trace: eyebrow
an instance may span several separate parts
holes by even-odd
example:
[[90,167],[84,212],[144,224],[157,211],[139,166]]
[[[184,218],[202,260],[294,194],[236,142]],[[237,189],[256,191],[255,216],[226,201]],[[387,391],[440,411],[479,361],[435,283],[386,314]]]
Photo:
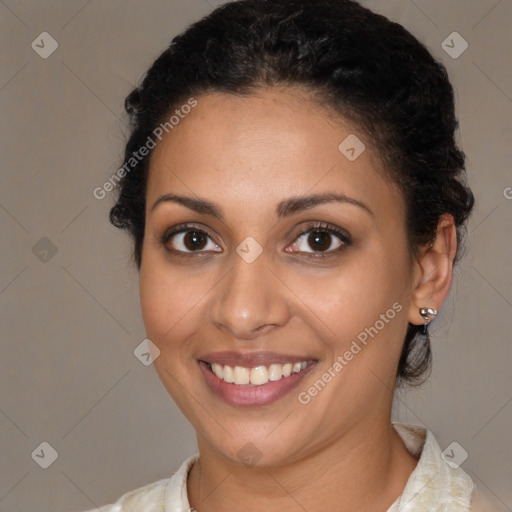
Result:
[[[356,199],[340,193],[324,193],[318,194],[291,197],[279,202],[275,209],[276,216],[281,219],[302,211],[308,210],[320,205],[334,202],[354,205],[364,210],[372,216],[375,216],[371,209],[364,203]],[[209,200],[174,194],[164,194],[157,199],[149,211],[154,211],[158,205],[168,202],[173,202],[181,205],[200,214],[211,216],[224,222],[224,216],[222,208]]]

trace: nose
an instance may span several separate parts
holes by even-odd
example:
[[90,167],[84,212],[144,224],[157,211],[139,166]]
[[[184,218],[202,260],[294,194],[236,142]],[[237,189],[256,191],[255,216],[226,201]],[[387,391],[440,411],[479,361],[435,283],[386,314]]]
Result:
[[287,304],[287,288],[276,276],[263,252],[255,261],[249,263],[235,253],[232,258],[233,262],[232,266],[228,273],[215,289],[209,312],[210,319],[217,329],[228,331],[233,338],[244,340],[253,340],[275,329],[286,325],[290,316]]

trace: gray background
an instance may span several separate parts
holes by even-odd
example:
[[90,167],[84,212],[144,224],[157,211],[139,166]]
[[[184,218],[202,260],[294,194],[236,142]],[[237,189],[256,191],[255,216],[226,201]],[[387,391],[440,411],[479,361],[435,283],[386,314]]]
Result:
[[[132,353],[145,336],[139,308],[137,273],[129,262],[130,245],[127,237],[106,222],[112,197],[96,200],[91,191],[104,183],[119,166],[127,132],[123,99],[173,36],[221,2],[201,0],[17,1],[0,1],[1,67],[0,90],[3,177],[0,214],[3,246],[0,282],[2,326],[0,421],[0,511],[80,511],[113,501],[126,491],[172,474],[184,458],[196,451],[194,433],[159,382],[152,366],[144,366]],[[468,253],[457,271],[451,294],[433,325],[434,369],[431,380],[420,389],[397,395],[393,419],[429,426],[443,449],[456,440],[469,454],[462,467],[498,501],[512,508],[512,448],[511,437],[512,399],[511,342],[512,266],[510,232],[512,204],[511,147],[512,81],[510,67],[512,3],[508,0],[373,0],[362,3],[405,25],[446,64],[457,92],[461,144],[468,157],[469,181],[478,199],[469,230]],[[48,59],[42,59],[30,45],[43,30],[50,33],[60,46]],[[469,48],[455,60],[440,45],[455,30],[469,43]],[[58,459],[45,470],[30,456],[45,440],[58,452]]]

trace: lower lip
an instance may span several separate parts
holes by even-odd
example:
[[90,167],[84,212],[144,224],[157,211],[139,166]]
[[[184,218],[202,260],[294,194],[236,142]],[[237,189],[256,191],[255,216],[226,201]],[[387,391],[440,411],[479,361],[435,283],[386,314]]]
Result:
[[227,404],[238,407],[246,407],[268,405],[278,400],[291,392],[314,367],[316,363],[310,364],[299,372],[283,378],[277,381],[270,381],[262,385],[238,385],[226,382],[216,376],[205,362],[199,360],[199,365],[208,385],[216,395],[223,399]]

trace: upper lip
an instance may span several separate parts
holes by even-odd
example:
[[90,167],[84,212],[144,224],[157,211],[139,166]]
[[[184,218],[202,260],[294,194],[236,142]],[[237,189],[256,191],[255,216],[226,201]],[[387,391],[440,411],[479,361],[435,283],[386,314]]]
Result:
[[293,363],[314,360],[312,357],[285,354],[269,351],[248,352],[244,353],[232,351],[221,351],[219,352],[214,352],[203,355],[197,358],[208,363],[216,363],[221,365],[236,366],[251,368],[258,366],[268,366],[271,364],[280,364]]

